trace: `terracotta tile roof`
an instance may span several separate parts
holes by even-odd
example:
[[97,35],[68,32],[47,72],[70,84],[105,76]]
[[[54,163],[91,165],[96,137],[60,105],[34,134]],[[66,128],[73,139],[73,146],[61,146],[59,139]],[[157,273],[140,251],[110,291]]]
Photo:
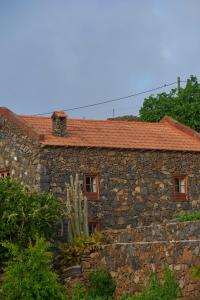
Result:
[[93,147],[106,147],[113,148],[136,149],[152,149],[167,150],[190,151],[200,151],[200,135],[196,132],[168,117],[164,118],[160,123],[132,122],[125,121],[91,120],[67,119],[67,137],[57,137],[52,135],[52,121],[50,117],[24,116],[20,116],[21,120],[29,125],[35,131],[40,135],[45,137],[40,142],[45,145],[64,146]]
[[17,115],[8,109],[0,106],[0,115],[4,116],[21,128],[27,135],[36,140],[43,145],[62,146],[87,147],[100,147],[128,149],[145,149],[185,151],[195,151],[200,152],[200,134],[189,128],[168,117],[163,118],[160,123],[134,122],[125,121],[93,120],[80,120],[67,118],[67,137],[57,137],[52,134],[52,121],[51,117],[27,116],[23,116]]

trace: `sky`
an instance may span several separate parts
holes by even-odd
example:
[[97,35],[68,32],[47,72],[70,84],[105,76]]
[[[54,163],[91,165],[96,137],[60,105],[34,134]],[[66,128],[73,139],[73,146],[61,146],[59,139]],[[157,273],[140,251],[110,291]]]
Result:
[[[0,0],[0,106],[5,106],[19,114],[35,114],[67,109],[125,96],[143,91],[176,81],[179,75],[183,81],[193,74],[200,78],[200,0],[195,0]],[[114,116],[125,115],[137,115],[145,97],[149,97],[151,93],[99,106],[66,112],[72,118],[103,119],[112,117],[114,108]],[[164,87],[160,92],[167,91]]]

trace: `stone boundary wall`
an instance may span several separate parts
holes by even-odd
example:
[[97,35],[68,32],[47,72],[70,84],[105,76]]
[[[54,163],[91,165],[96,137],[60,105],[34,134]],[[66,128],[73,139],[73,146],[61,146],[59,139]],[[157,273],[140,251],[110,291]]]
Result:
[[138,227],[125,229],[115,230],[108,230],[103,232],[104,240],[106,244],[118,243],[141,242],[167,241],[171,241],[194,240],[200,240],[200,221],[193,221],[191,222],[174,222],[163,224],[155,224],[148,226]]
[[89,254],[85,254],[82,261],[82,274],[86,281],[90,271],[98,267],[102,268],[111,272],[117,283],[116,297],[126,292],[132,294],[140,292],[142,288],[146,286],[150,272],[154,269],[160,277],[163,264],[167,263],[171,269],[176,271],[184,296],[197,296],[200,292],[200,280],[192,278],[191,270],[194,265],[200,265],[200,221],[195,222],[173,223],[160,226],[151,226],[133,229],[105,232],[106,241],[99,251]]

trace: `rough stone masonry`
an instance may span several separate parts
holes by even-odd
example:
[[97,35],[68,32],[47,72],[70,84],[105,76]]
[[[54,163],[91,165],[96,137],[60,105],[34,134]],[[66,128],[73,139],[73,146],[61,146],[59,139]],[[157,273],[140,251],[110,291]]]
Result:
[[[69,182],[69,176],[78,173],[83,184],[84,174],[94,174],[99,176],[99,198],[94,200],[89,199],[89,218],[99,222],[102,229],[111,228],[116,229],[147,225],[173,219],[177,212],[182,210],[191,211],[200,208],[200,140],[189,136],[177,128],[171,130],[172,125],[152,125],[138,124],[127,122],[97,121],[71,120],[64,120],[64,113],[55,114],[53,119],[45,117],[41,118],[30,116],[18,116],[6,109],[0,109],[0,171],[6,171],[22,183],[27,184],[37,191],[47,191],[52,193],[62,200],[66,196],[64,183]],[[169,142],[173,139],[181,139],[184,143],[176,145],[176,140],[173,140],[173,150],[125,148],[127,139],[123,140],[123,148],[108,147],[107,138],[102,141],[106,146],[78,146],[83,143],[92,138],[96,143],[103,138],[99,131],[103,130],[103,126],[107,126],[105,133],[110,130],[110,140],[117,130],[123,130],[123,135],[131,132],[133,141],[136,132],[142,143],[145,138],[141,132],[148,130],[150,137],[155,138],[157,127],[161,130],[167,130]],[[187,199],[175,199],[174,194],[174,176],[187,176]],[[55,126],[61,126],[61,129],[57,128],[56,135],[52,135],[52,131]],[[111,143],[118,145],[117,141],[123,138],[119,133],[116,140]],[[159,134],[159,138],[164,144],[166,138]],[[55,122],[55,116],[62,119]],[[188,150],[174,150],[177,147]],[[141,131],[137,133],[137,125]],[[95,132],[95,135],[91,137],[91,132]],[[132,142],[129,137],[128,145]],[[70,140],[70,145],[65,144]],[[155,134],[151,132],[155,129]],[[73,147],[74,139],[76,143]]]
[[162,268],[165,263],[169,265],[170,269],[176,272],[179,282],[181,288],[184,296],[189,296],[189,300],[194,296],[198,296],[200,289],[200,280],[193,277],[192,272],[192,267],[200,265],[200,221],[194,222],[174,223],[127,229],[123,230],[105,231],[104,234],[105,240],[100,250],[96,252],[85,254],[82,261],[82,276],[87,283],[88,277],[88,273],[98,267],[110,271],[117,284],[116,297],[126,293],[133,294],[140,292],[143,288],[147,286],[150,273],[154,270],[162,279]]
[[[180,284],[186,295],[199,291],[199,283],[190,277],[191,266],[200,262],[199,222],[197,226],[168,225],[167,229],[158,224],[164,223],[168,220],[172,220],[179,211],[192,211],[200,208],[200,138],[199,134],[169,118],[165,118],[162,122],[153,124],[138,122],[123,122],[80,120],[68,119],[64,112],[55,112],[53,117],[19,116],[5,108],[0,108],[0,175],[10,174],[13,178],[39,192],[51,192],[61,200],[66,196],[65,189],[65,183],[69,182],[69,176],[78,173],[84,189],[85,185],[84,179],[87,174],[89,178],[98,177],[98,198],[89,200],[89,220],[100,222],[101,229],[113,229],[107,236],[107,242],[99,253],[95,253],[83,259],[83,271],[85,275],[92,268],[99,265],[108,269],[116,279],[118,284],[117,294],[124,291],[133,292],[140,290],[150,271],[154,268],[159,272],[162,263],[166,261],[171,267],[179,272]],[[179,198],[174,197],[177,187],[179,191]],[[180,179],[176,187],[175,178]],[[115,229],[123,231],[116,233]]]

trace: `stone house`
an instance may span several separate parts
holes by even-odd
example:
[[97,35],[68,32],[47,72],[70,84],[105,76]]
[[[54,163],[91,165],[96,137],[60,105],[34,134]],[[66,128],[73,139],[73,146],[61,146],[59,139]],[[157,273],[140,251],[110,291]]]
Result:
[[41,192],[46,191],[51,192],[61,199],[65,196],[65,183],[69,181],[69,176],[78,173],[83,186],[83,190],[88,199],[89,207],[90,230],[110,228],[125,228],[129,226],[147,225],[173,219],[177,212],[183,210],[191,211],[200,207],[200,137],[198,133],[168,117],[164,118],[158,123],[116,121],[82,120],[68,118],[64,112],[54,112],[52,117],[40,116],[29,116],[17,115],[6,108],[0,108],[0,177],[11,175],[22,183],[30,185],[34,189]]

